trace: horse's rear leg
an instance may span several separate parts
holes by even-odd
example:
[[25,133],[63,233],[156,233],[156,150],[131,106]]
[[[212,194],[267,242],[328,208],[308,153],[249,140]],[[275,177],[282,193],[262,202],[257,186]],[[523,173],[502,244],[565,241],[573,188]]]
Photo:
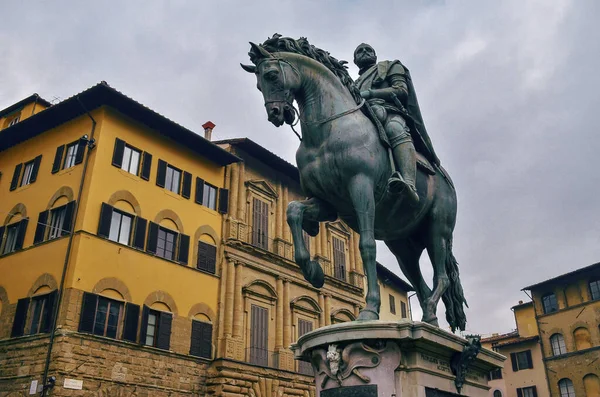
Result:
[[330,205],[315,197],[302,201],[293,201],[288,204],[287,211],[287,221],[291,231],[294,246],[295,256],[295,261],[301,269],[306,280],[310,282],[314,287],[319,288],[323,286],[324,282],[324,274],[322,269],[318,262],[310,261],[310,254],[306,248],[302,233],[303,227],[308,228],[307,232],[313,236],[318,235],[318,222],[327,221],[334,221],[337,217],[337,213]]
[[403,273],[408,279],[415,289],[416,294],[423,312],[422,321],[427,322],[433,325],[438,325],[437,318],[434,311],[432,314],[427,311],[426,303],[433,292],[426,283],[422,275],[419,264],[419,259],[425,247],[421,244],[409,239],[399,239],[401,240],[387,241],[384,242],[395,256]]
[[439,301],[450,285],[450,281],[447,273],[446,262],[451,249],[449,242],[451,241],[452,235],[452,230],[448,225],[443,222],[439,222],[433,226],[429,232],[427,247],[427,251],[434,270],[434,287],[431,296],[425,301],[424,314],[426,309],[428,314],[435,317],[437,308]]
[[360,311],[358,320],[375,320],[379,319],[380,299],[380,294],[379,285],[377,281],[376,260],[376,244],[374,234],[375,202],[374,197],[373,181],[365,175],[360,174],[353,178],[349,184],[349,193],[356,215],[360,235],[359,248],[364,268],[367,278],[367,284],[366,307]]

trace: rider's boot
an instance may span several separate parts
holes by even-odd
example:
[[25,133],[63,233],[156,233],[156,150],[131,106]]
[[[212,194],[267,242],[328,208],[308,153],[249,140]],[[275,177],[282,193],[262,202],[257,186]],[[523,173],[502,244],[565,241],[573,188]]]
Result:
[[393,149],[393,156],[400,169],[400,172],[394,172],[388,181],[388,191],[395,194],[403,194],[414,204],[419,203],[419,197],[416,188],[416,152],[412,140],[398,145]]

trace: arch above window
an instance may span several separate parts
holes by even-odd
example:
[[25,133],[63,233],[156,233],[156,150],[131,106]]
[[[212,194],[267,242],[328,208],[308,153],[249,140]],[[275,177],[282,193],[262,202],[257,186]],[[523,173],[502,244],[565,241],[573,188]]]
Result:
[[591,335],[588,329],[584,327],[578,327],[573,331],[573,335],[575,343],[576,350],[580,350],[587,349],[592,347]]
[[591,373],[584,376],[583,379],[584,386],[586,394],[586,397],[600,397],[600,380],[598,376]]
[[331,323],[334,324],[345,322],[353,321],[356,319],[354,313],[353,313],[349,310],[344,308],[333,311],[331,314]]
[[50,209],[57,206],[62,205],[74,200],[74,193],[71,187],[67,186],[63,186],[57,190],[51,198],[48,203],[46,209]]
[[575,392],[573,384],[571,380],[567,378],[562,378],[558,383],[560,393],[560,397],[575,397]]
[[[121,209],[133,213],[138,216],[142,217],[141,207],[138,201],[132,193],[126,190],[121,190],[112,194],[106,203],[116,208]],[[119,207],[119,202],[124,202],[131,206],[131,210],[124,209]]]
[[[168,220],[176,225],[176,230],[180,233],[184,233],[183,224],[179,216],[173,211],[169,209],[165,209],[160,211],[155,218],[153,222],[160,225],[163,220]],[[170,226],[165,226],[168,227]]]
[[21,220],[27,218],[27,210],[24,204],[20,203],[18,203],[12,208],[6,216],[3,225],[5,226],[9,224],[12,224]]

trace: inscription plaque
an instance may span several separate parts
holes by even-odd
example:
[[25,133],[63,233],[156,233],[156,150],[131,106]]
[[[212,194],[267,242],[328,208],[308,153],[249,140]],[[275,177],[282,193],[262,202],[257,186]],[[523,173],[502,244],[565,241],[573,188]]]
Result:
[[377,385],[362,385],[358,386],[351,386],[335,388],[324,390],[320,392],[320,397],[378,397]]

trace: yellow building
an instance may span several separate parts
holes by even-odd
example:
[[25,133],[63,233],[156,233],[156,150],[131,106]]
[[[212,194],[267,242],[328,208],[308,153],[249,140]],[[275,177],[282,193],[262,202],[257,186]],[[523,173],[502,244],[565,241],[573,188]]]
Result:
[[120,93],[103,82],[53,106],[36,94],[0,112],[0,300],[0,392],[19,396],[42,385],[44,374],[57,377],[52,396],[76,395],[71,389],[83,389],[83,395],[111,396],[124,395],[149,396],[204,395],[206,370],[216,352],[217,338],[213,328],[217,321],[220,276],[216,269],[221,257],[222,224],[228,210],[228,191],[223,187],[225,167],[240,160],[234,155]]
[[547,375],[549,388],[552,396],[569,397],[577,396],[600,397],[600,263],[597,263],[524,288],[524,290],[531,291]]
[[[377,267],[378,283],[380,287],[381,300],[380,315],[380,320],[387,321],[412,320],[412,315],[407,293],[414,290],[411,285],[404,281],[394,273],[378,262]],[[395,263],[393,265],[398,266]]]
[[549,397],[545,371],[539,334],[532,302],[521,302],[513,308],[516,326],[516,331],[500,335],[496,334],[481,340],[482,346],[500,353],[509,358],[504,368],[493,371],[489,373],[490,397]]

